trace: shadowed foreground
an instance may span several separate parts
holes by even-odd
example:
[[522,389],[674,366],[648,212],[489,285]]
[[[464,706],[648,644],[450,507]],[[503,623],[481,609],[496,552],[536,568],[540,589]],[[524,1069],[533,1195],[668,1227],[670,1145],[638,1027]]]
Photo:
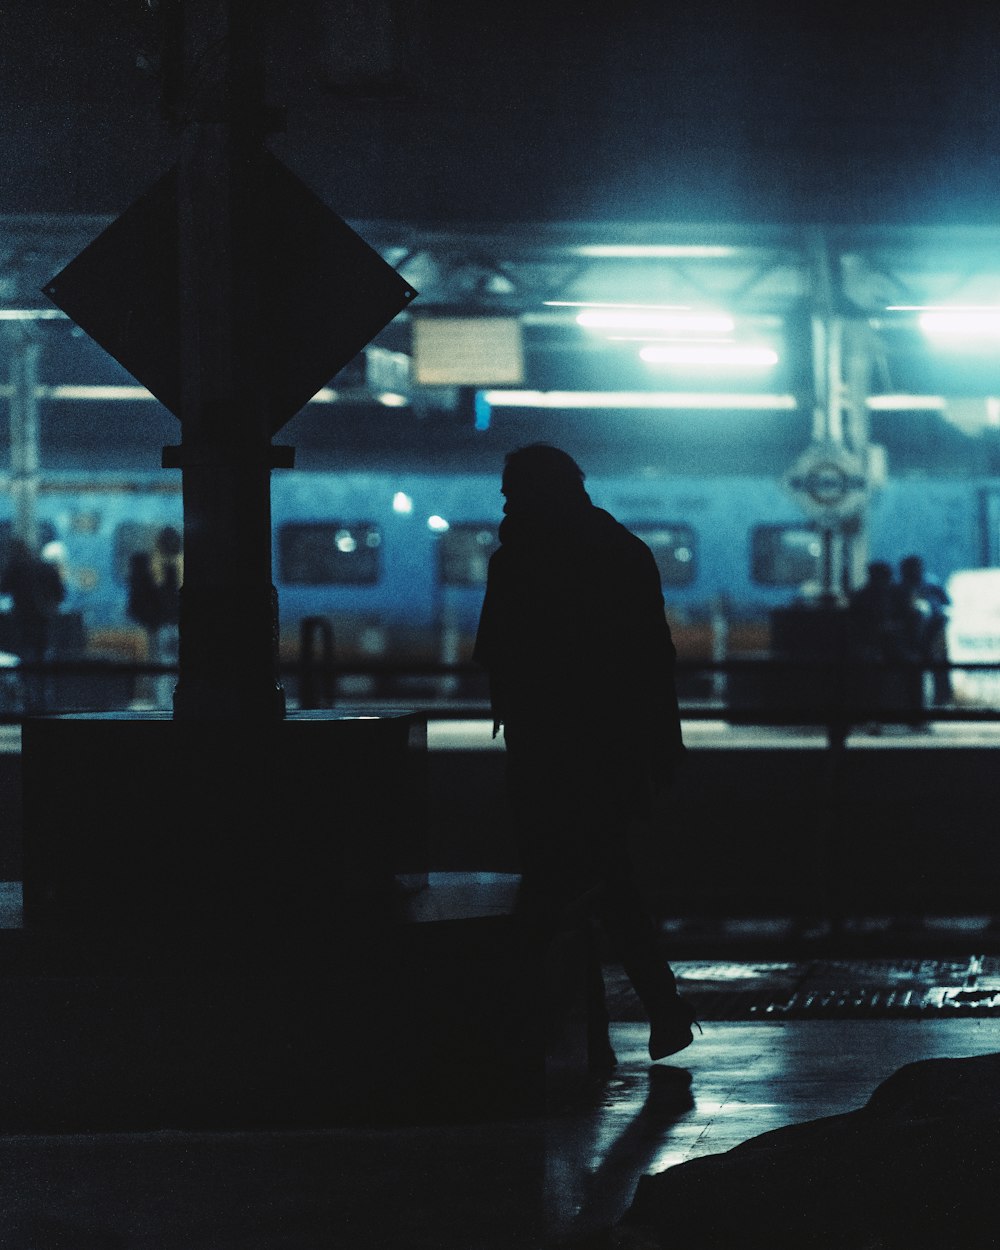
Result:
[[973,1250],[997,1245],[996,1212],[990,1198],[1000,1166],[1000,1053],[960,1059],[931,1059],[905,1065],[881,1084],[861,1109],[768,1131],[723,1153],[695,1159],[641,1180],[632,1206],[604,1244],[631,1250],[665,1250],[695,1237],[700,1248],[742,1246],[852,1248],[856,1250],[927,1247]]

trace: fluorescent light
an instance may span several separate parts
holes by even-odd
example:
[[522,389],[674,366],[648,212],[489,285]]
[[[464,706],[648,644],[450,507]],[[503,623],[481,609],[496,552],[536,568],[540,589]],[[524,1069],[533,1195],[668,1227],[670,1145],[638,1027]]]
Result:
[[724,344],[651,344],[639,350],[641,360],[651,364],[709,366],[732,366],[771,367],[778,363],[778,353],[771,348],[760,346],[747,346]]
[[613,392],[492,390],[484,393],[487,402],[494,407],[524,407],[550,409],[601,409],[622,408],[645,409],[700,409],[795,410],[798,406],[795,396],[790,394],[683,392]]
[[719,245],[681,244],[593,244],[574,247],[572,251],[576,255],[587,258],[632,259],[678,258],[693,259],[724,258],[733,256],[736,251],[735,247]]
[[6,308],[0,310],[0,320],[27,321],[62,319],[68,319],[66,314],[57,309],[29,309]]
[[393,495],[392,505],[393,511],[398,514],[405,515],[411,514],[413,510],[413,500],[408,494],[402,491],[398,491]]
[[684,304],[657,304],[611,301],[580,301],[547,300],[542,303],[547,307],[609,309],[639,309],[672,311],[679,310],[688,310],[691,306]]
[[734,329],[733,319],[726,314],[673,313],[645,310],[609,309],[593,309],[580,312],[576,318],[577,323],[585,328],[604,329],[653,330],[664,332],[680,332],[684,331],[728,333]]
[[144,387],[137,385],[64,385],[44,386],[36,388],[36,395],[41,398],[74,401],[119,400],[140,401],[151,400],[155,397]]
[[971,338],[1000,337],[1000,309],[952,309],[945,310],[923,312],[918,319],[921,330],[932,336],[962,336]]
[[867,408],[872,411],[943,411],[946,407],[946,401],[942,396],[927,395],[885,394],[881,395],[870,396],[866,401]]
[[432,531],[440,533],[447,531],[450,527],[446,519],[438,515],[433,515],[427,518],[427,525]]
[[886,311],[951,312],[983,311],[1000,311],[1000,305],[944,305],[922,304],[914,304],[910,305],[893,305],[887,306]]
[[[94,401],[152,401],[156,397],[146,388],[140,385],[114,384],[59,384],[55,385],[40,385],[35,388],[35,394],[38,399],[87,402]],[[406,396],[393,392],[382,392],[374,398],[388,407],[401,407],[410,404]],[[330,387],[323,387],[311,398],[310,403],[335,403],[342,397],[340,392]],[[0,398],[11,398],[15,389],[11,383],[0,383]]]

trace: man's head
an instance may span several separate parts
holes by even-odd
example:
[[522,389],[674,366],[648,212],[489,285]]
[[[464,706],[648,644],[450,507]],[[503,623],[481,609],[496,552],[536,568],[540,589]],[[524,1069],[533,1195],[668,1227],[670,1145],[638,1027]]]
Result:
[[916,555],[909,555],[900,562],[900,576],[903,583],[907,585],[920,585],[924,577],[924,567],[922,558]]
[[526,446],[508,454],[505,461],[501,490],[505,498],[504,512],[509,515],[560,511],[577,507],[589,501],[584,485],[584,473],[567,453],[553,446],[539,443]]
[[170,557],[180,555],[182,548],[182,537],[176,528],[168,525],[163,527],[156,536],[155,547],[162,555]]

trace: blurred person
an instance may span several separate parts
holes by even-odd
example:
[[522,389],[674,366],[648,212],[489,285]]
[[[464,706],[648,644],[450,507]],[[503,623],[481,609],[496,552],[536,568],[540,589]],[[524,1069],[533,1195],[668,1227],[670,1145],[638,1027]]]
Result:
[[[681,1050],[692,1041],[693,1011],[678,995],[673,971],[659,950],[657,929],[634,883],[627,840],[631,825],[652,813],[655,797],[667,788],[684,750],[674,680],[675,652],[665,614],[659,573],[649,547],[588,498],[582,470],[566,452],[538,443],[508,454],[502,478],[505,517],[499,528],[500,546],[491,558],[474,657],[489,673],[495,735],[502,725],[507,758],[507,783],[522,864],[521,912],[548,937],[570,916],[597,917],[650,1019],[649,1054],[654,1061]],[[600,965],[592,951],[590,1051],[593,1069],[605,1073],[614,1067]]]
[[868,566],[868,580],[850,594],[848,604],[849,632],[853,657],[864,662],[881,663],[897,659],[900,640],[892,568],[887,561],[873,561]]
[[[181,535],[177,529],[168,525],[158,532],[152,550],[135,552],[130,559],[127,609],[130,617],[145,628],[147,636],[147,659],[154,664],[175,664],[178,658],[179,590],[183,580],[183,559]],[[158,706],[169,704],[173,685],[172,675],[164,674],[154,680],[155,700]]]
[[[869,564],[867,581],[848,596],[848,637],[850,658],[856,666],[851,671],[851,691],[857,706],[886,716],[913,708],[916,689],[911,674],[899,666],[908,659],[904,644],[904,621],[901,611],[898,585],[894,581],[892,565],[877,559]],[[867,733],[878,734],[883,730],[881,721],[875,720],[867,725]]]
[[65,596],[65,587],[58,567],[35,552],[24,540],[17,538],[11,542],[8,560],[0,578],[0,593],[10,596],[18,651],[22,658],[31,661],[46,659],[51,639],[51,624]]
[[[935,665],[948,662],[946,631],[950,600],[944,588],[926,574],[923,559],[917,555],[909,555],[900,562],[896,594],[905,658],[914,663]],[[931,703],[937,706],[951,701],[951,674],[946,670],[931,672]],[[925,706],[924,687],[924,672],[918,674],[920,707]]]
[[[49,657],[53,621],[65,596],[65,586],[58,567],[41,556],[24,540],[16,537],[10,544],[8,560],[0,577],[0,593],[10,597],[15,649],[21,660],[31,664],[40,663]],[[43,673],[28,674],[24,686],[27,710],[34,710],[45,703],[46,695]]]

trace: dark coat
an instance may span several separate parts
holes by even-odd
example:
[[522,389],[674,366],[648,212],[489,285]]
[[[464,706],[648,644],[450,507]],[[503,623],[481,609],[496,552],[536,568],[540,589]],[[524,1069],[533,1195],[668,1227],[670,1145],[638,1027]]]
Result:
[[585,499],[579,506],[530,517],[508,516],[500,526],[501,545],[491,559],[474,658],[489,671],[494,720],[504,725],[509,747],[512,736],[557,737],[612,748],[618,759],[629,759],[642,768],[655,789],[668,780],[683,749],[674,677],[675,651],[666,617],[658,568],[649,547],[606,512]]

